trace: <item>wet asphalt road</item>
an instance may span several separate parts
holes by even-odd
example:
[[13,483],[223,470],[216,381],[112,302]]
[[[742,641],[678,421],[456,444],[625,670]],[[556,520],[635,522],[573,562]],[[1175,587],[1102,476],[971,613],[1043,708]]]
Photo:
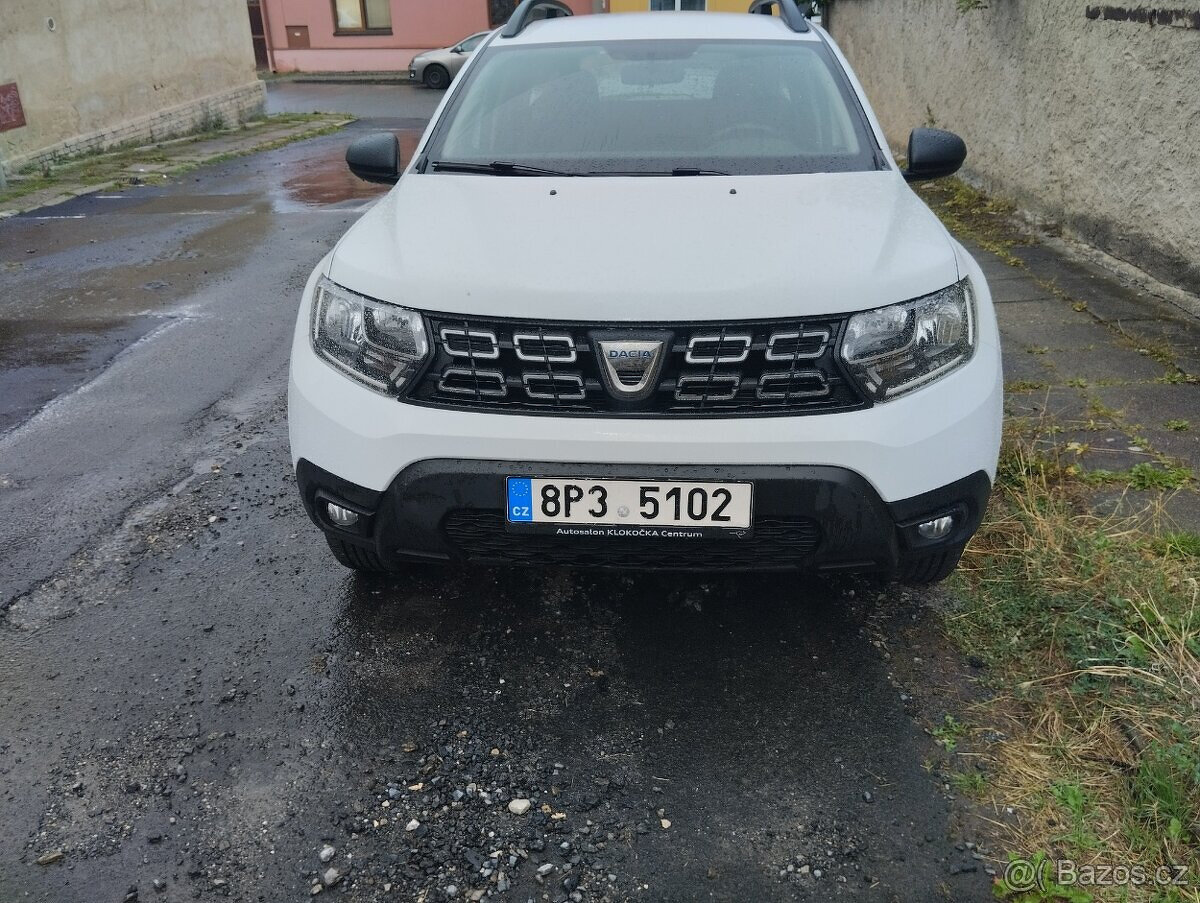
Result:
[[[287,350],[298,294],[309,271],[375,193],[342,170],[346,132],[201,170],[166,186],[87,198],[0,223],[0,602],[0,901],[299,900],[315,892],[349,900],[531,899],[536,900],[989,900],[988,879],[965,843],[977,839],[927,766],[939,752],[920,724],[941,718],[940,699],[923,678],[930,661],[955,671],[924,600],[892,588],[791,576],[742,578],[581,572],[428,568],[386,582],[357,579],[336,565],[300,508],[288,460],[284,400]],[[289,85],[274,89],[272,104],[320,105],[378,116],[394,94],[395,114],[354,126],[412,128],[433,104],[423,89],[368,90],[356,111],[353,88]],[[528,814],[510,813],[511,798],[530,799]]]

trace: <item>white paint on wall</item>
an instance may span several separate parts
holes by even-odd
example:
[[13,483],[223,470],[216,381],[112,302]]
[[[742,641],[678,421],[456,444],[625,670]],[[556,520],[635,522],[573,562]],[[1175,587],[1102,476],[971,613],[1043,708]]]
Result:
[[49,154],[89,149],[191,128],[206,116],[236,117],[261,108],[263,93],[256,76],[245,0],[3,0],[0,4],[0,83],[17,82],[27,126],[0,133],[0,161],[9,169]]
[[835,36],[863,82],[890,142],[902,152],[911,127],[932,123],[962,134],[969,147],[966,176],[1038,217],[1060,223],[1067,232],[1159,278],[1198,291],[1200,285],[1200,30],[1087,18],[1088,0],[990,0],[986,9],[959,13],[953,0],[837,0],[832,20]]

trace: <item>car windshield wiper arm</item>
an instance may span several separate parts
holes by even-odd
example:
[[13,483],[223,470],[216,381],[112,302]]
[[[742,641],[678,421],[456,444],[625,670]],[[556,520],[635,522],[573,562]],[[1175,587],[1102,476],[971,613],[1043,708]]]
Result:
[[490,163],[463,162],[457,161],[432,161],[430,165],[436,170],[440,171],[505,175],[510,174],[538,176],[575,176],[581,174],[544,168],[505,161],[494,161]]

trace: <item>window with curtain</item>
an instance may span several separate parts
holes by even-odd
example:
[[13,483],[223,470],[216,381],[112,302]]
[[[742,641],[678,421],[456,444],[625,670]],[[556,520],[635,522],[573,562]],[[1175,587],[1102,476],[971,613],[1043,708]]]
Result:
[[371,32],[390,32],[392,23],[391,19],[390,0],[333,0],[335,27],[336,33]]

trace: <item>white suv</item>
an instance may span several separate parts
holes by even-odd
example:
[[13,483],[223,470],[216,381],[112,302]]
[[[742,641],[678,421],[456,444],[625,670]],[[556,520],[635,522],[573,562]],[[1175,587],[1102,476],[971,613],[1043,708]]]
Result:
[[910,140],[906,171],[896,168],[862,90],[834,42],[787,0],[752,3],[751,14],[677,13],[574,16],[557,0],[525,0],[507,25],[486,39],[440,106],[412,162],[400,173],[396,138],[388,132],[358,140],[346,154],[352,170],[365,179],[397,183],[317,266],[303,295],[292,352],[289,410],[292,455],[304,503],[340,562],[358,570],[395,570],[416,561],[589,565],[656,568],[872,571],[918,583],[947,576],[979,522],[994,478],[1001,432],[1002,382],[998,336],[989,290],[979,267],[905,183],[955,172],[966,152],[951,133],[918,128]]

